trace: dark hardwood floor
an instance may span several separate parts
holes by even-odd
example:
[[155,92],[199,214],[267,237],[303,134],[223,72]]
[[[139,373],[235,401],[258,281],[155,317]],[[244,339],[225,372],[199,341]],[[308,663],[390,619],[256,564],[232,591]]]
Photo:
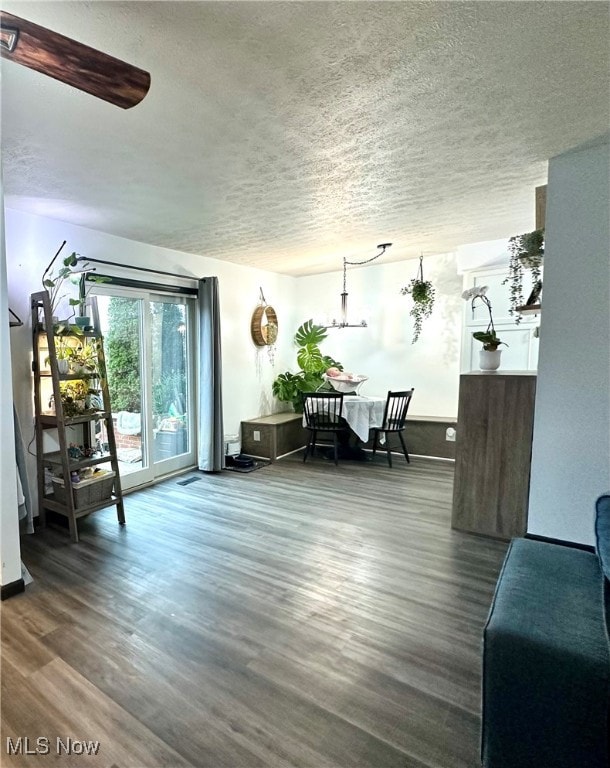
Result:
[[[25,592],[2,603],[2,764],[150,768],[158,766],[204,766],[212,768],[370,766],[376,768],[474,768],[479,762],[481,634],[506,544],[450,530],[453,465],[415,458],[408,467],[397,457],[391,470],[382,456],[374,463],[307,461],[295,456],[248,474],[229,472],[199,476],[203,479],[181,487],[176,478],[126,497],[127,527],[119,528],[114,507],[79,521],[80,544],[72,544],[65,530],[49,527],[22,539],[23,559],[35,580]],[[49,738],[49,755],[7,755],[7,737],[14,748],[21,735],[35,751],[37,737]],[[98,755],[66,754],[67,739],[100,742]]]

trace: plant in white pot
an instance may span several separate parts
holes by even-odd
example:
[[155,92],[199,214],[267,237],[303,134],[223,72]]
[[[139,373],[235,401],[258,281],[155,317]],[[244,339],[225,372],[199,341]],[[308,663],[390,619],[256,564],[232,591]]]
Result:
[[468,289],[462,293],[462,298],[471,302],[471,306],[474,311],[477,300],[486,306],[489,314],[489,322],[485,331],[478,331],[473,333],[473,338],[479,341],[483,344],[483,348],[479,353],[480,366],[481,370],[491,371],[499,369],[501,358],[501,354],[500,345],[509,346],[497,337],[493,321],[491,301],[485,296],[488,289],[487,285]]
[[[55,327],[55,352],[58,372],[61,374],[67,374],[69,371],[71,354],[72,356],[73,349],[68,343],[66,338],[67,334],[63,330],[64,326],[58,323]],[[47,366],[50,364],[50,356],[47,356],[44,361]],[[63,329],[58,333],[57,329]]]

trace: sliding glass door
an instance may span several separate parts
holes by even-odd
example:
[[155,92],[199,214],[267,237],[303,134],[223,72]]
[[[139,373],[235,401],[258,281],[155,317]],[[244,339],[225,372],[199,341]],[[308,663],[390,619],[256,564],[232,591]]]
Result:
[[187,455],[193,458],[192,431],[194,427],[192,400],[192,389],[189,372],[194,370],[189,341],[189,305],[172,299],[158,297],[149,303],[152,345],[151,354],[152,408],[154,439],[153,462],[163,472],[185,465],[181,459]]
[[151,482],[156,478],[195,464],[194,371],[194,321],[195,301],[190,297],[153,293],[138,289],[111,287],[100,285],[96,289],[100,323],[104,341],[117,451],[123,487],[127,489]]

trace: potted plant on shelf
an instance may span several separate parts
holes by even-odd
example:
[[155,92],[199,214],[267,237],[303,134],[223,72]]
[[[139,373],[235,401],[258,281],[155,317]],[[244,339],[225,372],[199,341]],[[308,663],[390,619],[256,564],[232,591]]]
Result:
[[64,412],[67,417],[71,417],[83,414],[86,410],[86,400],[89,393],[89,386],[87,382],[79,379],[74,381],[60,382],[60,386],[61,398]]
[[411,280],[407,286],[401,288],[401,295],[410,295],[413,301],[413,305],[409,313],[412,317],[414,322],[412,345],[418,340],[422,329],[423,320],[431,315],[433,309],[435,297],[435,290],[431,281],[425,281],[423,277],[423,256],[420,256],[418,273],[416,278]]
[[[68,374],[70,367],[70,362],[73,352],[73,347],[67,344],[66,333],[57,333],[57,326],[55,326],[55,351],[57,363],[57,369],[60,374]],[[48,355],[44,361],[44,362],[47,367],[50,363],[50,358]]]
[[488,288],[486,285],[469,289],[462,293],[462,298],[471,302],[471,306],[474,311],[477,300],[486,306],[489,314],[489,322],[485,331],[478,331],[473,333],[473,338],[482,343],[483,347],[479,354],[480,366],[481,370],[489,371],[498,370],[501,360],[501,354],[500,345],[508,346],[505,342],[501,341],[496,334],[492,314],[492,306],[490,301],[486,295]]
[[273,394],[281,401],[291,402],[296,412],[302,411],[301,393],[316,390],[326,384],[323,375],[328,368],[335,367],[343,371],[342,365],[329,356],[323,355],[318,345],[327,337],[326,328],[314,324],[312,318],[301,325],[295,333],[294,342],[299,348],[297,354],[297,362],[301,370],[296,374],[288,371],[278,376],[274,381],[272,387]]
[[[79,298],[69,298],[69,305],[73,308],[75,313],[78,306],[78,314],[75,314],[74,321],[77,327],[84,330],[91,329],[92,322],[90,316],[85,314],[86,310],[87,300],[91,291],[95,284],[99,284],[109,282],[110,278],[104,276],[92,275],[90,271],[80,273],[78,281],[79,289]],[[85,281],[86,275],[88,279]]]
[[96,375],[98,358],[97,351],[95,345],[91,343],[79,343],[73,350],[70,361],[70,366],[74,373],[92,376]]
[[544,253],[544,229],[538,229],[531,232],[509,238],[508,248],[510,256],[509,265],[509,274],[502,284],[510,284],[510,306],[509,313],[514,317],[517,324],[521,321],[518,308],[524,305],[523,286],[523,280],[526,268],[531,270],[532,281],[534,285],[539,285]]
[[[42,277],[42,285],[49,295],[52,316],[55,324],[60,323],[56,315],[63,300],[68,298],[68,304],[73,310],[73,316],[75,312],[75,306],[80,308],[79,316],[75,320],[75,324],[82,328],[90,325],[90,318],[84,316],[84,310],[87,298],[94,283],[108,282],[109,278],[100,276],[90,275],[89,280],[92,284],[86,289],[84,279],[87,273],[92,271],[87,261],[79,261],[80,257],[77,253],[73,252],[62,260],[61,265],[56,274],[53,268],[58,257],[65,244],[65,240],[45,270]],[[78,286],[79,297],[69,297],[66,287],[70,284]],[[64,326],[68,324],[68,319],[60,324]]]

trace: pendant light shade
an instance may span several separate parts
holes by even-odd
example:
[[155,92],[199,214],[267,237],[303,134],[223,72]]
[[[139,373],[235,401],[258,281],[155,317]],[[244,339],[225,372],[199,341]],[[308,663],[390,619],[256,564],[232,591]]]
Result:
[[367,327],[367,323],[364,319],[359,323],[349,323],[348,318],[348,294],[346,285],[347,265],[360,266],[371,262],[379,258],[393,243],[382,243],[376,247],[382,250],[370,259],[358,262],[348,261],[344,256],[343,263],[343,290],[341,294],[341,308],[339,320],[333,319],[330,325],[323,326],[326,328],[358,328]]

